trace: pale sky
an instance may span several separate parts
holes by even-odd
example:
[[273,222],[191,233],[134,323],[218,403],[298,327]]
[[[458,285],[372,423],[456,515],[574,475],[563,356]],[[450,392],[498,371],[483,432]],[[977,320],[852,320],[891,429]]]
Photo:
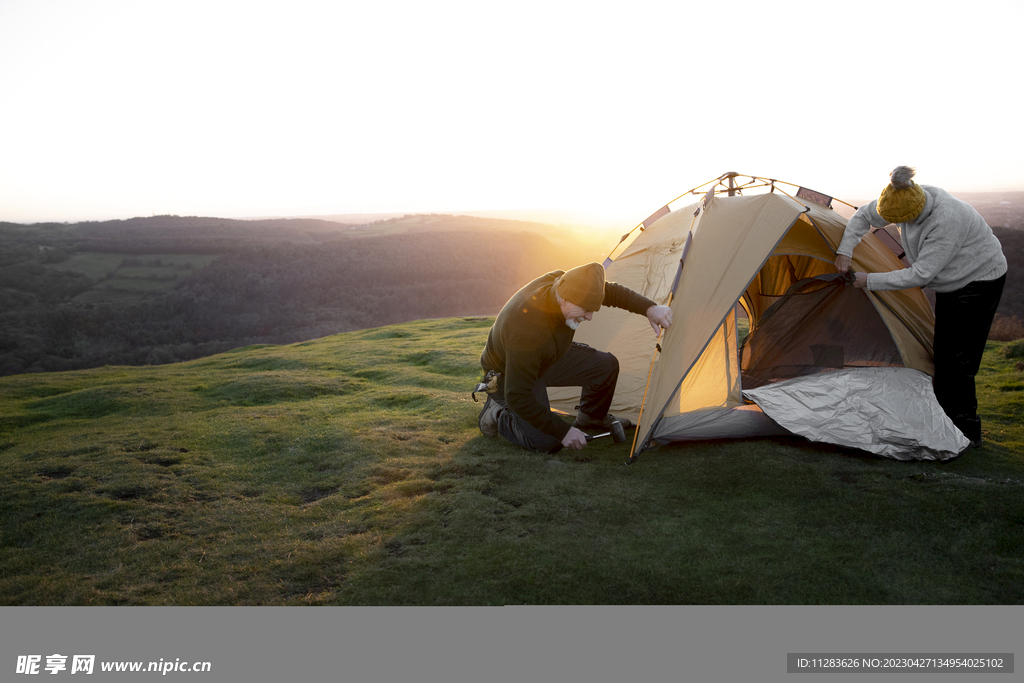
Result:
[[919,182],[958,191],[1024,190],[1024,136],[1019,128],[1022,0],[962,2],[709,2],[458,1],[306,0],[0,0],[0,222],[105,220],[162,214],[239,217],[559,208],[632,226],[680,193],[729,171],[778,178],[850,200],[876,197],[896,164],[917,166]]

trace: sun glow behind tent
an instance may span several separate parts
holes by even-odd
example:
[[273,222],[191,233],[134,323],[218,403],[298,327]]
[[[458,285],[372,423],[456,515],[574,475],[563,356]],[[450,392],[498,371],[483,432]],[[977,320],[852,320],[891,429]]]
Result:
[[[613,353],[620,361],[620,377],[611,411],[639,423],[630,461],[655,443],[796,433],[901,459],[946,459],[955,456],[968,443],[938,407],[928,382],[906,380],[907,372],[925,380],[932,372],[933,312],[921,289],[875,292],[850,287],[837,275],[833,261],[847,220],[830,208],[831,198],[800,187],[792,197],[780,189],[781,181],[727,174],[676,199],[625,236],[606,262],[607,277],[673,309],[673,325],[656,340],[646,322],[618,309],[604,308],[576,333],[576,340]],[[905,267],[898,257],[878,236],[868,233],[852,257],[855,272],[881,272]],[[550,388],[551,407],[571,412],[578,399],[578,389]],[[845,373],[875,368],[869,392],[844,379]],[[817,401],[815,409],[797,410],[792,398],[805,392],[836,399]],[[748,316],[751,330],[743,344],[737,335],[739,315]],[[908,400],[924,405],[924,414],[899,410]],[[789,400],[772,400],[777,386]],[[685,206],[680,200],[689,195],[697,200]],[[738,186],[736,178],[751,178]]]

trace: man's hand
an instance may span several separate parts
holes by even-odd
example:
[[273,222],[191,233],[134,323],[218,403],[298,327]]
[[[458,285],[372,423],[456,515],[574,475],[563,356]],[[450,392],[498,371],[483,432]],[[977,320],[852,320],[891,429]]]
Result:
[[656,305],[647,309],[646,314],[649,321],[656,335],[660,332],[660,328],[668,328],[672,322],[672,310],[667,306],[662,306]]
[[867,284],[867,273],[856,273],[855,278],[853,285],[855,288],[862,289],[866,288]]
[[585,448],[587,444],[586,434],[582,431],[575,427],[572,426],[561,442],[563,447],[574,450],[579,450]]

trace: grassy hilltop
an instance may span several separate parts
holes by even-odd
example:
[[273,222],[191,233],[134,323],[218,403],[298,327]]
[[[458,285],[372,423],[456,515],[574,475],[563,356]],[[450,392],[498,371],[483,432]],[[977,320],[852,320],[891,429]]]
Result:
[[123,367],[0,377],[0,604],[54,605],[205,604],[746,604],[1019,604],[1024,602],[1024,378],[1002,343],[990,342],[979,382],[987,445],[948,464],[896,462],[793,438],[680,445],[651,450],[626,468],[627,446],[600,439],[583,451],[536,456],[480,435],[470,391],[479,376],[478,358],[491,318],[446,318],[353,332],[287,346],[253,346],[186,363],[135,368]]

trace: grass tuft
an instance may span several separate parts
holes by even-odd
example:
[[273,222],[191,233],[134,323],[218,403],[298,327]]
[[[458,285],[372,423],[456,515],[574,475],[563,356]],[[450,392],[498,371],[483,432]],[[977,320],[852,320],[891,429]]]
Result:
[[1020,358],[1024,357],[1024,339],[1018,339],[1003,346],[1003,355],[1008,358]]

